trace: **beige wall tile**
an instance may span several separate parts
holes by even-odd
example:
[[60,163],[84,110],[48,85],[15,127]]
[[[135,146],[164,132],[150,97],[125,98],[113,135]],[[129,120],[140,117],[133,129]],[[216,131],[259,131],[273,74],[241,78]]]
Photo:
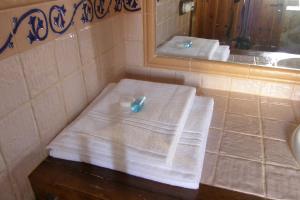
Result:
[[263,96],[267,96],[279,98],[284,98],[289,99],[292,97],[293,89],[293,85],[280,83],[270,82],[263,82],[262,85],[261,91],[260,95]]
[[297,126],[296,124],[282,121],[277,121],[269,119],[262,119],[262,126],[264,137],[278,139],[286,141],[288,141],[291,136],[293,132]]
[[93,100],[99,93],[104,87],[105,85],[103,78],[102,68],[101,64],[99,60],[93,60],[89,65],[85,67],[84,72],[84,78],[87,91],[88,100],[89,102]]
[[228,132],[224,132],[224,135],[221,142],[220,152],[225,154],[227,155],[236,156],[247,159],[253,160],[262,161],[263,157],[262,152],[262,148],[261,139],[258,137],[251,136],[235,133]]
[[300,184],[300,172],[295,170],[268,165],[266,167],[266,174],[267,196],[268,198],[277,199],[300,199],[300,192],[299,188]]
[[150,80],[150,68],[144,67],[130,67],[126,66],[126,77],[129,78],[141,80]]
[[204,74],[202,77],[202,82],[201,86],[204,88],[216,89],[221,90],[229,90],[231,85],[231,78],[223,76],[212,75]]
[[251,94],[244,93],[234,92],[230,92],[230,98],[237,99],[248,100],[253,101],[257,101],[259,100],[259,96]]
[[108,83],[114,81],[114,68],[115,70],[114,61],[114,53],[113,49],[110,49],[110,50],[106,52],[101,55],[100,61],[102,64],[103,81],[106,83]]
[[201,76],[195,73],[183,71],[175,71],[175,73],[176,79],[178,83],[183,84],[188,86],[197,87],[201,87]]
[[24,77],[22,70],[22,68],[18,57],[17,55],[5,59],[0,61],[0,92],[1,96],[0,101],[0,117],[5,116],[3,115],[14,109],[21,104],[27,101],[29,98]]
[[208,138],[207,140],[206,151],[208,151],[214,153],[218,153],[219,151],[219,149],[221,141],[222,135],[223,135],[221,130],[212,128],[210,129],[209,130]]
[[159,69],[151,68],[150,71],[150,80],[152,81],[161,82],[170,83],[174,83],[176,78],[176,76],[175,71],[169,70]]
[[57,62],[59,74],[61,78],[62,78],[70,74],[75,71],[81,67],[81,63],[79,50],[77,36],[74,32],[64,36],[57,39],[56,38],[55,45],[55,54]]
[[40,145],[40,139],[37,130],[32,111],[30,104],[26,104],[21,107],[0,121],[0,142],[4,157],[10,167],[17,159],[23,158],[26,150],[35,146]]
[[67,124],[67,118],[63,100],[61,88],[58,86],[54,86],[44,92],[32,101],[33,108],[39,130],[41,136],[41,140],[42,144],[46,146]]
[[91,61],[99,55],[99,50],[97,49],[97,45],[95,41],[96,35],[96,28],[93,26],[88,26],[78,31],[78,39],[80,51],[81,59],[83,65],[89,64]]
[[246,79],[234,78],[233,77],[231,87],[231,91],[236,92],[246,93],[251,94],[258,95],[260,94],[261,82],[261,81],[254,80],[250,79]]
[[21,59],[23,63],[25,76],[28,84],[29,89],[31,96],[34,96],[41,92],[52,85],[58,81],[58,73],[57,66],[55,58],[54,49],[54,42],[51,42],[29,50],[21,54]]
[[263,187],[263,175],[262,164],[258,162],[232,158],[220,156],[218,161],[215,180],[215,185],[221,187],[233,190],[239,191],[256,195],[263,196],[264,192]]
[[144,66],[143,43],[138,41],[126,41],[125,44],[125,55],[126,65],[131,67],[132,66],[136,67],[137,66],[142,67]]
[[119,45],[120,43],[124,43],[125,38],[124,37],[124,28],[123,21],[124,15],[122,14],[121,14],[114,16],[112,19],[112,27],[113,35],[114,45]]
[[296,121],[293,110],[291,106],[282,105],[278,105],[272,104],[261,103],[261,111],[262,117],[272,119],[285,121],[294,122]]
[[26,156],[21,159],[20,158],[16,164],[12,167],[10,167],[9,171],[12,177],[13,184],[16,186],[18,192],[17,193],[18,199],[34,199],[34,194],[29,181],[28,177],[33,170],[40,164],[45,157],[42,154],[42,152],[39,146],[36,147],[31,149],[27,152],[26,151]]
[[216,97],[226,97],[226,99],[229,95],[229,92],[227,91],[223,91],[211,89],[200,88],[198,92],[198,95],[203,96],[201,95],[213,97],[215,98]]
[[294,158],[290,149],[287,142],[274,140],[268,139],[264,139],[265,149],[266,163],[268,164],[272,164],[277,165],[290,167],[299,168],[299,166]]
[[245,115],[258,116],[259,115],[258,108],[259,108],[258,105],[259,105],[258,101],[252,101],[237,99],[229,99],[229,103],[228,112],[230,113],[241,114]]
[[292,107],[296,116],[296,121],[299,122],[300,122],[300,101],[293,101],[292,103],[293,107]]
[[0,199],[7,200],[16,200],[17,198],[13,189],[13,187],[11,181],[7,172],[8,171],[3,171],[5,172],[0,173]]
[[228,98],[223,96],[215,96],[213,97],[214,101],[214,111],[219,112],[225,112],[227,108]]
[[123,20],[124,32],[124,36],[125,40],[129,40],[142,41],[143,39],[143,17],[142,13],[132,13],[124,15]]
[[300,85],[294,85],[294,87],[292,97],[293,100],[297,100],[300,101]]
[[291,100],[289,99],[282,99],[271,97],[260,96],[260,103],[266,103],[273,104],[284,105],[291,106],[292,104]]
[[225,116],[225,112],[223,111],[215,111],[214,110],[213,115],[210,127],[213,128],[222,129],[224,125]]
[[87,104],[87,98],[83,79],[81,71],[78,71],[73,74],[69,77],[63,81],[63,90],[68,119],[71,120],[75,118],[84,108]]
[[243,115],[233,114],[227,113],[225,123],[224,130],[229,131],[235,132],[248,134],[255,135],[260,135],[260,130],[259,119],[256,117],[247,116]]
[[206,152],[205,157],[204,163],[202,171],[201,182],[202,184],[213,185],[214,175],[215,177],[215,171],[217,163],[218,155],[216,154],[211,154],[213,153]]
[[110,18],[93,25],[96,26],[96,32],[94,36],[93,34],[93,40],[96,41],[97,47],[97,48],[99,51],[99,53],[104,53],[112,49],[114,45],[113,30],[113,24],[112,26],[113,21],[112,18]]
[[125,44],[123,43],[122,43],[115,45],[113,48],[113,64],[115,68],[121,68],[119,67],[124,68],[125,66],[125,53],[124,55]]
[[113,58],[114,56],[113,63],[113,69],[114,81],[117,81],[119,77],[124,77],[126,69],[125,68],[125,55],[124,53],[125,45],[124,43],[120,43],[120,44],[114,46],[113,51]]

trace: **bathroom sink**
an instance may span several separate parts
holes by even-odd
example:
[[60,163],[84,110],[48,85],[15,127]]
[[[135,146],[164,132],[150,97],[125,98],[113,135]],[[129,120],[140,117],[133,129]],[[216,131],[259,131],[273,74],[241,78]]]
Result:
[[292,150],[295,157],[299,164],[300,162],[300,125],[299,125],[294,132],[290,140],[290,145]]
[[289,67],[290,68],[300,69],[300,58],[287,58],[289,59],[284,59],[280,60],[277,62],[277,66]]

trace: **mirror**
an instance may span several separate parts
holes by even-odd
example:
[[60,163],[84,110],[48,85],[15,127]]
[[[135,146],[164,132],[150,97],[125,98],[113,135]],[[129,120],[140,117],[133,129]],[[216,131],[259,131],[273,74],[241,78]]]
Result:
[[158,55],[181,57],[228,62],[247,64],[289,69],[300,70],[300,0],[156,0],[156,51]]

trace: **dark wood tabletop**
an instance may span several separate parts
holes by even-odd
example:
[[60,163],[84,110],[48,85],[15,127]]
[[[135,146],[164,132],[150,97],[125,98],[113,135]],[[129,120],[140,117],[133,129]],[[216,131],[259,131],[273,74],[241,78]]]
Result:
[[69,161],[49,157],[41,163],[29,177],[34,191],[38,200],[112,200],[150,200],[154,199],[165,200],[183,199],[212,200],[263,200],[263,198],[223,189],[201,184],[199,190],[191,190],[159,183],[112,170],[88,164]]

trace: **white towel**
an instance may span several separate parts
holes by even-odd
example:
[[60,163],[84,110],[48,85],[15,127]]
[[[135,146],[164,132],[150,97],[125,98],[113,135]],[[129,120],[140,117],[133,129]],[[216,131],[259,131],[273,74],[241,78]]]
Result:
[[[82,148],[89,149],[93,143],[85,142],[86,136],[92,136],[95,141],[99,141],[99,150],[107,150],[109,145],[113,146],[113,151],[121,151],[125,148],[134,155],[144,155],[141,157],[136,156],[136,159],[150,160],[167,163],[171,165],[179,139],[191,108],[195,95],[195,88],[190,87],[141,81],[124,79],[120,82],[102,98],[93,103],[93,107],[91,108],[74,121],[71,125],[64,129],[61,135],[54,142],[63,138],[70,139],[65,135],[78,135],[79,140],[78,145],[82,145]],[[122,108],[119,104],[119,99],[124,95],[129,96],[144,95],[148,98],[142,111],[138,113],[131,112],[129,108]],[[49,148],[52,147],[50,143]]]
[[[208,59],[212,59],[214,53],[219,46],[219,41],[217,40],[206,39],[193,37],[183,36],[174,36],[172,39],[167,42],[157,49],[157,52],[163,54],[167,55],[182,56],[186,56],[195,58]],[[182,48],[178,47],[178,44],[182,43],[189,40],[192,41],[192,48]]]
[[212,60],[223,61],[227,61],[230,55],[230,47],[227,45],[220,45],[215,52],[212,57]]
[[[170,40],[157,49],[157,52],[161,54],[177,56],[181,56],[196,57],[199,51],[199,49],[202,43],[197,40],[198,38],[183,36],[175,36]],[[184,48],[178,46],[184,42],[185,42],[189,40],[192,41],[192,47],[190,48]]]
[[87,151],[86,149],[82,149],[75,144],[69,144],[53,145],[50,151],[50,155],[57,158],[58,158],[89,163],[100,166],[124,172],[133,175],[160,182],[172,185],[193,189],[198,189],[202,170],[206,144],[209,127],[213,111],[213,101],[211,98],[203,97],[196,97],[192,109],[177,147],[172,167],[165,164],[156,165],[150,162],[146,163],[142,163],[133,161],[125,153],[122,155],[111,154],[110,156],[98,150],[95,146]]

